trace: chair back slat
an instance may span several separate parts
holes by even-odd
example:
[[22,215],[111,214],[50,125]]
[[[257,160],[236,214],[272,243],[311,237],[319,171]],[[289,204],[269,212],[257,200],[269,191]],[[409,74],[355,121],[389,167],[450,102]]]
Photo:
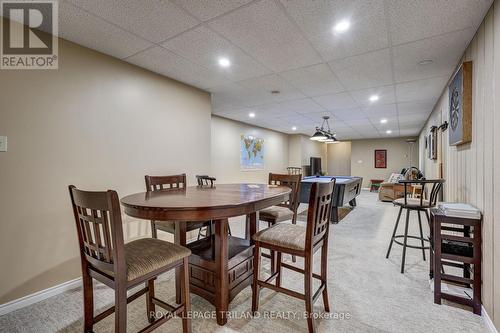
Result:
[[289,200],[279,205],[285,207],[286,207],[295,212],[296,212],[298,206],[299,200],[299,196],[302,174],[296,174],[293,175],[289,174],[279,174],[269,173],[269,185],[287,186],[292,189],[291,194],[290,192]]
[[123,233],[120,206],[116,191],[98,192],[81,191],[72,185],[69,188],[77,230],[82,260],[86,260],[93,267],[101,271],[116,272],[116,267],[117,261],[123,260],[122,255],[124,248]]
[[215,177],[211,177],[207,175],[196,175],[197,183],[199,187],[210,187],[210,188],[214,187],[214,183],[216,180],[216,178]]
[[300,167],[288,167],[287,168],[286,167],[288,174],[297,175],[297,174],[301,174],[302,172],[302,168]]
[[307,221],[306,242],[306,249],[312,247],[327,235],[329,228],[333,198],[333,193],[335,186],[335,177],[329,183],[313,183],[311,189],[310,195]]
[[168,190],[176,190],[186,188],[186,174],[184,173],[180,175],[164,176],[145,176],[146,184],[146,191],[150,192]]

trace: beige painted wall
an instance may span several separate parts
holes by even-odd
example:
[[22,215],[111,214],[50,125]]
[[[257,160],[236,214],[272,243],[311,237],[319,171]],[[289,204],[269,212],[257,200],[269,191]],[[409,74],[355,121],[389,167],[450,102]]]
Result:
[[347,141],[334,144],[327,144],[327,158],[328,174],[330,175],[347,176],[351,175],[351,142]]
[[[424,147],[421,144],[421,164],[425,169],[426,174],[439,177],[439,164],[443,163],[443,176],[446,180],[444,188],[444,200],[449,201],[468,202],[478,207],[483,213],[483,226],[482,303],[498,329],[500,329],[500,180],[496,172],[500,169],[500,104],[495,102],[496,96],[500,96],[500,3],[496,1],[483,22],[460,62],[465,61],[473,61],[473,137],[471,143],[460,146],[448,146],[448,132],[444,132],[439,139],[440,145],[438,161],[432,161],[426,158]],[[421,133],[421,141],[428,132],[431,125],[439,125],[448,119],[448,90],[446,89]]]
[[[401,169],[409,166],[410,161],[408,144],[405,138],[389,138],[386,139],[353,140],[351,143],[351,175],[363,177],[363,187],[368,187],[370,183],[370,179],[387,179],[393,171],[399,173]],[[387,149],[387,168],[374,168],[374,149]],[[417,167],[419,162],[418,155],[418,143],[414,143],[412,158],[412,164]]]
[[[186,172],[192,184],[195,173],[210,173],[210,136],[211,106],[209,94],[88,49],[60,40],[60,70],[0,71],[0,135],[8,135],[8,152],[0,152],[0,264],[3,268],[0,274],[0,304],[80,276],[76,233],[67,188],[70,183],[82,188],[97,190],[116,189],[120,196],[144,190],[144,174],[169,174]],[[128,239],[150,234],[148,222],[137,222],[125,217],[125,229]]]
[[[267,183],[269,172],[280,173],[285,173],[288,165],[288,158],[289,150],[288,135],[281,133],[257,127],[220,117],[216,116],[212,116],[211,141],[212,139],[211,158],[211,174],[216,177],[218,183],[254,182],[263,183]],[[265,164],[263,170],[247,171],[242,171],[240,167],[240,136],[243,134],[252,135],[264,139],[264,154]]]
[[310,140],[309,136],[301,134],[295,134],[293,135],[289,135],[289,166],[295,166],[300,167],[310,164],[310,157],[320,157],[322,162],[322,169],[325,173],[327,170],[327,144],[315,141]]
[[302,159],[302,150],[301,146],[302,142],[302,135],[289,135],[289,141],[288,139],[289,145],[289,163],[288,161],[289,166],[296,167],[301,167],[303,166]]

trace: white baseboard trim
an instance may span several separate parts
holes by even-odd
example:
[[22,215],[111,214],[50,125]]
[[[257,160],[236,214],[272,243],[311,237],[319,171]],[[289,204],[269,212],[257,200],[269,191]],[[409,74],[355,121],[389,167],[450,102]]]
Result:
[[494,326],[493,322],[486,311],[486,310],[483,305],[482,308],[482,315],[484,322],[485,320],[486,325],[491,333],[499,333],[495,326]]
[[0,316],[4,315],[11,312],[41,301],[64,292],[70,290],[81,287],[81,278],[77,278],[58,285],[45,289],[23,297],[9,302],[4,304],[0,304]]

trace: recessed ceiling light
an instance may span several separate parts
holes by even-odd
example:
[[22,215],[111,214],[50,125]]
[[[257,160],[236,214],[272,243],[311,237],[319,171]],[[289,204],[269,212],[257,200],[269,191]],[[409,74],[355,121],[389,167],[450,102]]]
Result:
[[226,68],[230,66],[231,64],[230,60],[228,58],[222,57],[220,58],[219,58],[218,62],[221,67]]
[[433,60],[431,59],[425,59],[417,63],[420,65],[428,65],[433,63]]
[[377,95],[371,95],[369,98],[370,102],[375,102],[379,100],[379,96]]
[[293,131],[297,130],[297,128],[298,127],[294,126],[292,128]]
[[392,132],[392,130],[388,130],[387,129],[386,134],[391,134]]
[[255,118],[255,113],[252,112],[247,115],[251,118]]
[[379,123],[384,124],[388,122],[388,120],[384,118],[379,121],[381,122]]
[[347,20],[342,20],[335,24],[334,28],[333,26],[333,31],[336,33],[342,33],[347,31],[350,27],[350,22]]

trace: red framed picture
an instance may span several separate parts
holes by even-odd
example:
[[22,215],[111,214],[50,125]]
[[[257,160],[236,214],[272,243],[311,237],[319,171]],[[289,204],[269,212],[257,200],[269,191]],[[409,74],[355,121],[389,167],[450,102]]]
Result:
[[387,168],[387,150],[375,150],[374,156],[374,160],[375,168]]

